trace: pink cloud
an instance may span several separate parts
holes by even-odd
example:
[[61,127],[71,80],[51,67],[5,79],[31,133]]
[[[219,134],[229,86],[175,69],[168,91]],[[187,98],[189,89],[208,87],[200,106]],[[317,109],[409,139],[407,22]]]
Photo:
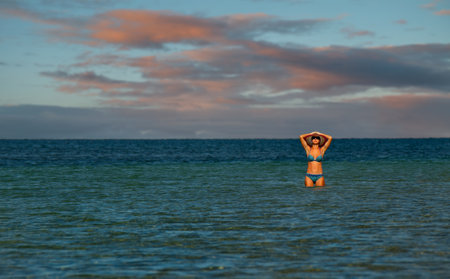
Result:
[[139,68],[144,76],[148,78],[153,78],[164,79],[182,77],[183,75],[187,75],[190,71],[186,67],[182,67],[182,65],[178,65],[174,63],[170,63],[170,61],[161,61],[155,56],[148,56],[132,59],[128,62],[128,66],[135,67]]
[[[430,9],[428,10],[433,10],[437,8],[438,3],[442,1],[443,0],[435,0],[431,2],[421,6],[423,7],[421,8]],[[438,11],[435,11],[434,13],[435,15],[442,16],[446,16],[450,15],[450,10],[446,9],[442,9]]]
[[403,19],[401,19],[394,22],[397,24],[398,24],[402,25],[407,24],[407,21]]
[[[102,103],[104,104],[117,106],[138,107],[151,107],[161,109],[167,109],[175,111],[206,110],[212,110],[223,109],[229,106],[244,104],[249,104],[245,99],[233,98],[219,94],[207,94],[203,91],[191,92],[179,92],[174,90],[177,86],[170,88],[170,84],[166,89],[164,93],[157,93],[141,95],[131,99],[127,95],[127,98],[119,98],[122,96],[112,96],[106,99]],[[217,86],[213,84],[208,84],[207,86],[212,87]],[[221,93],[220,89],[218,92],[211,92],[214,93]],[[171,91],[174,94],[170,94]]]
[[424,104],[431,101],[434,102],[444,101],[446,102],[450,101],[450,96],[443,94],[435,93],[431,92],[423,93],[409,93],[400,93],[393,95],[355,98],[350,101],[353,102],[367,102],[382,106],[387,108],[399,110],[411,110]]
[[229,45],[241,40],[251,40],[255,37],[266,32],[282,33],[292,33],[296,34],[310,30],[316,26],[337,19],[328,19],[324,18],[300,20],[284,20],[261,13],[255,14],[239,14],[217,17],[204,17],[188,15],[165,11],[139,10],[114,10],[96,15],[89,18],[79,18],[75,19],[67,18],[52,19],[37,13],[19,9],[10,9],[2,11],[8,15],[40,23],[54,28],[48,32],[54,39],[72,43],[83,44],[91,46],[115,45],[123,49],[134,48],[160,48],[169,43],[186,43],[195,45],[214,44]]
[[117,10],[102,14],[91,22],[87,27],[90,32],[89,37],[94,45],[104,43],[138,47],[155,46],[170,42],[195,41],[199,42],[218,39],[221,35],[222,31],[220,26],[212,24],[207,19],[164,12],[128,10]]
[[343,86],[348,84],[352,81],[350,78],[340,75],[336,73],[328,73],[324,71],[317,71],[315,70],[296,67],[290,69],[291,76],[293,76],[290,81],[291,86],[294,88],[310,90],[322,90],[327,89],[334,86]]
[[422,5],[422,8],[429,9],[434,9],[438,3],[442,1],[443,0],[433,0],[432,2]]
[[436,15],[445,16],[450,15],[450,10],[442,10],[435,12]]

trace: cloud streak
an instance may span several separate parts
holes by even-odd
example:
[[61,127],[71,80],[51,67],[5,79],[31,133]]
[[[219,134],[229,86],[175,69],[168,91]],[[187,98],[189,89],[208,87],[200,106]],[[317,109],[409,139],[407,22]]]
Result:
[[346,34],[347,38],[352,39],[356,37],[361,37],[368,36],[372,37],[375,36],[375,33],[371,31],[367,30],[355,30],[355,29],[350,27],[346,27],[346,28],[341,29],[341,32],[345,34]]
[[450,14],[450,10],[441,10],[434,13],[437,15],[442,16],[449,16]]

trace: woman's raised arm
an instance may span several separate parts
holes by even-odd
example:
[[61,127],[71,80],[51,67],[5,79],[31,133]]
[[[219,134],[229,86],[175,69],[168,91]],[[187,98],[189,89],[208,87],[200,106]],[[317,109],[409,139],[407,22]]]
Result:
[[324,154],[326,150],[327,150],[330,145],[332,140],[332,136],[321,133],[317,133],[320,135],[326,138],[327,138],[327,140],[323,147],[322,148],[322,154]]
[[305,138],[311,134],[312,133],[307,133],[309,134],[304,134],[299,136],[301,143],[305,150],[307,154],[308,154],[308,153],[310,149],[310,148],[305,139],[307,139]]

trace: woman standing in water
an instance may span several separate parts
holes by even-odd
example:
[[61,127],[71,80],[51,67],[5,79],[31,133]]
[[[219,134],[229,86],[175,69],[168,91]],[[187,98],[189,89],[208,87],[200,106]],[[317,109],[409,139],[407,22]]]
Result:
[[332,141],[332,137],[318,132],[313,132],[308,134],[304,134],[300,136],[300,140],[306,152],[307,157],[308,161],[308,165],[307,172],[305,178],[305,186],[308,187],[319,186],[325,186],[325,182],[323,174],[322,165],[321,161],[322,161],[325,153]]

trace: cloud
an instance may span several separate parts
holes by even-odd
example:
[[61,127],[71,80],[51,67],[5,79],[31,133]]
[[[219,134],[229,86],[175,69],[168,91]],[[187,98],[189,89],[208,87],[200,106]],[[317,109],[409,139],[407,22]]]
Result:
[[[70,65],[63,65],[62,70],[41,72],[42,75],[54,81],[60,92],[93,96],[100,106],[109,106],[119,108],[165,110],[185,115],[201,111],[240,111],[245,108],[254,111],[279,108],[308,109],[315,107],[329,107],[333,104],[366,103],[373,108],[389,103],[394,104],[389,108],[411,107],[446,94],[450,91],[449,44],[431,44],[362,48],[338,46],[318,47],[280,45],[261,40],[261,36],[269,33],[284,34],[296,34],[313,30],[326,23],[337,19],[285,20],[265,14],[241,14],[213,17],[187,15],[165,11],[137,10],[112,10],[84,18],[53,18],[21,9],[3,9],[4,13],[51,27],[47,34],[52,38],[56,37],[65,42],[88,45],[90,50],[77,57],[77,62]],[[113,54],[98,55],[98,51],[107,46],[124,49],[167,48],[171,45],[178,45],[182,50],[169,50],[146,56],[127,56],[130,52],[118,51]],[[101,70],[105,67],[134,72],[141,76],[139,81],[127,79]],[[344,27],[341,31],[349,38],[376,35],[370,31]],[[411,91],[421,91],[422,95],[412,94]],[[183,48],[188,43],[190,48]]]
[[81,26],[75,27],[83,22],[82,20],[73,18],[52,18],[39,13],[21,8],[15,7],[0,7],[0,14],[6,16],[12,17],[16,17],[28,21],[30,21],[41,24],[45,26],[55,26],[62,29],[69,30],[67,29],[74,30]]
[[371,101],[382,106],[394,109],[401,109],[399,110],[408,109],[412,109],[418,107],[422,104],[430,101],[431,100],[435,100],[450,101],[450,95],[436,94],[423,94],[405,93],[407,94],[392,95],[377,97],[367,98],[368,101]]
[[401,19],[394,22],[395,23],[400,25],[404,25],[407,24],[407,21],[403,19]]
[[171,42],[190,42],[194,44],[198,44],[205,43],[210,40],[219,40],[224,30],[222,26],[210,22],[206,19],[190,16],[176,14],[169,12],[141,11],[125,10],[116,10],[99,15],[96,19],[91,21],[87,27],[89,31],[87,40],[93,45],[100,44],[111,44],[120,45],[124,47],[161,47],[163,44]]
[[448,126],[450,100],[446,97],[424,98],[415,103],[414,107],[402,107],[395,110],[382,103],[373,102],[327,103],[321,107],[301,108],[244,108],[240,107],[216,109],[204,111],[183,111],[159,109],[103,108],[72,108],[45,106],[0,106],[0,120],[1,138],[134,138],[138,139],[143,138],[296,138],[301,131],[319,130],[324,131],[336,137],[373,137],[377,138],[390,137],[449,137]]
[[128,81],[109,78],[92,71],[82,71],[78,73],[72,73],[60,71],[41,73],[45,76],[54,79],[62,84],[59,88],[61,92],[94,94],[100,98],[102,104],[118,106],[129,106],[162,108],[184,110],[193,110],[240,106],[245,107],[282,107],[289,103],[295,107],[318,105],[326,98],[338,100],[337,96],[357,94],[371,88],[385,88],[403,90],[419,89],[423,92],[440,92],[446,95],[450,90],[450,72],[448,66],[450,45],[412,45],[396,47],[359,48],[333,46],[322,48],[289,48],[261,42],[245,42],[240,46],[204,47],[163,56],[128,57],[115,55],[82,55],[84,60],[72,66],[72,71],[106,65],[112,65],[134,70],[141,74],[142,81]]
[[99,90],[102,92],[110,92],[111,90],[123,88],[129,88],[131,83],[126,81],[114,80],[97,74],[93,72],[86,72],[74,74],[70,74],[66,72],[60,71],[54,72],[42,72],[41,74],[44,76],[50,77],[67,84],[76,84],[74,85],[64,85],[59,88],[61,92],[72,93],[87,91],[95,89],[93,90]]
[[322,24],[328,22],[335,20],[333,19],[325,18],[294,20],[284,20],[264,14],[257,14],[249,15],[240,14],[218,18],[222,21],[226,22],[227,30],[227,38],[237,38],[252,39],[257,36],[268,33],[291,34],[298,34],[310,31]]
[[442,16],[446,16],[450,15],[450,10],[441,10],[434,13],[437,15]]
[[[435,0],[431,2],[426,4],[422,5],[422,8],[430,10],[434,10],[437,9],[438,4],[443,0]],[[446,16],[450,15],[450,10],[446,9],[442,9],[438,11],[435,11],[434,13],[435,15],[442,16]]]
[[342,33],[346,34],[347,38],[348,38],[352,39],[356,37],[371,36],[375,36],[375,33],[371,31],[367,30],[357,30],[351,27],[345,27],[347,28],[342,28],[341,31]]
[[425,9],[434,9],[438,3],[442,1],[443,0],[433,0],[433,1],[426,4],[423,4],[421,7]]
[[108,7],[108,8],[116,4],[120,3],[120,0],[88,0],[90,1],[82,0],[61,1],[59,0],[41,0],[41,5],[46,5],[54,7],[55,6],[65,9],[83,8],[96,9]]
[[52,28],[49,32],[53,38],[71,43],[76,43],[94,46],[115,45],[122,49],[137,48],[161,48],[171,43],[179,43],[195,45],[216,44],[234,44],[236,40],[251,40],[260,35],[268,33],[287,34],[296,34],[309,31],[324,23],[336,20],[327,18],[296,20],[285,20],[265,14],[239,14],[217,17],[204,17],[180,14],[168,11],[136,10],[113,10],[98,14],[89,18],[52,18],[20,8],[3,8],[2,13],[45,25]]

